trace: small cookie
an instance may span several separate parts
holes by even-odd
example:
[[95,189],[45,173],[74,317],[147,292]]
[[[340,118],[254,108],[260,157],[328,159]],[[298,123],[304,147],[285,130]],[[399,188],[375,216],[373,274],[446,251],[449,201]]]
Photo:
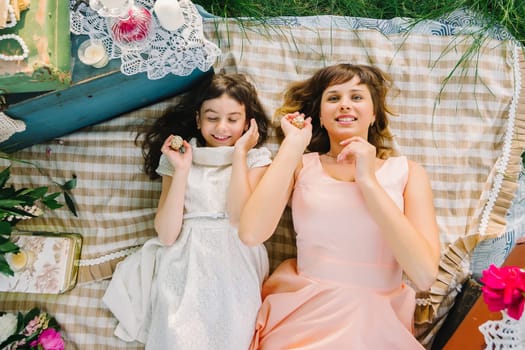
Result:
[[175,150],[180,150],[183,145],[183,141],[182,137],[176,135],[172,138],[171,142],[170,147]]
[[290,121],[291,124],[300,129],[302,129],[304,126],[304,116],[301,114],[297,115],[287,115],[286,117],[288,121]]

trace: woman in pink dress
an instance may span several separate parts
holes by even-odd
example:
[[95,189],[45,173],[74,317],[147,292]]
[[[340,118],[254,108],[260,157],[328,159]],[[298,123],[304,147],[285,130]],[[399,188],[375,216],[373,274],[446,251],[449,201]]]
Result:
[[[402,280],[404,272],[418,289],[426,290],[431,286],[437,275],[440,256],[440,245],[430,182],[424,168],[402,156],[394,156],[387,116],[386,95],[392,81],[385,73],[374,66],[339,64],[321,69],[308,79],[294,84],[286,91],[284,105],[277,111],[285,137],[273,162],[251,196],[242,213],[239,228],[239,236],[248,245],[259,245],[271,236],[287,203],[291,204],[294,227],[297,234],[297,258],[284,261],[263,285],[263,303],[258,315],[252,349],[403,349],[424,349],[412,334],[416,292]],[[296,126],[295,122],[305,116],[304,124]]]

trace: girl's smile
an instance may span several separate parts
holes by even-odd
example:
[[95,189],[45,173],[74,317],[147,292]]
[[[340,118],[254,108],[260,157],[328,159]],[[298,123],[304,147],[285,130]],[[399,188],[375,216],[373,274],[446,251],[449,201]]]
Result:
[[197,117],[197,124],[208,147],[229,146],[233,146],[237,140],[241,137],[247,128],[245,106],[226,94],[224,94],[217,98],[204,101]]

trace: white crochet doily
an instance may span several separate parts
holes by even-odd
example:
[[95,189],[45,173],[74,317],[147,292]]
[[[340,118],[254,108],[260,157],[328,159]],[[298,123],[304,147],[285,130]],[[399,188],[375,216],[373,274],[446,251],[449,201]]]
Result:
[[25,123],[21,120],[12,119],[8,116],[2,112],[0,112],[0,142],[5,141],[11,137],[14,133],[24,131],[26,127]]
[[[131,75],[143,72],[147,72],[147,77],[152,80],[159,79],[169,74],[184,76],[190,75],[195,68],[205,71],[209,70],[221,52],[215,44],[205,39],[203,32],[202,18],[194,4],[188,0],[178,0],[185,20],[184,25],[174,31],[169,31],[162,28],[153,12],[152,28],[147,43],[139,48],[129,48],[116,44],[108,30],[108,18],[102,17],[83,2],[74,12],[75,0],[70,0],[70,29],[73,34],[80,35],[87,35],[92,39],[101,39],[111,59],[122,59],[121,72],[126,75]],[[147,8],[150,12],[156,0],[135,0],[135,4]]]
[[502,312],[502,320],[489,320],[478,327],[484,337],[486,346],[485,350],[495,350],[518,349],[525,349],[525,318],[518,320],[509,317],[506,312]]

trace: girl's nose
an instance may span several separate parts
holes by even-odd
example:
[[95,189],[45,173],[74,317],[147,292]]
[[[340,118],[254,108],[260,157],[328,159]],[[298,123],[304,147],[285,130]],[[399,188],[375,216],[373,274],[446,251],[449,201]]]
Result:
[[217,128],[222,129],[226,128],[227,124],[227,120],[223,119],[221,119],[218,124],[217,127]]

